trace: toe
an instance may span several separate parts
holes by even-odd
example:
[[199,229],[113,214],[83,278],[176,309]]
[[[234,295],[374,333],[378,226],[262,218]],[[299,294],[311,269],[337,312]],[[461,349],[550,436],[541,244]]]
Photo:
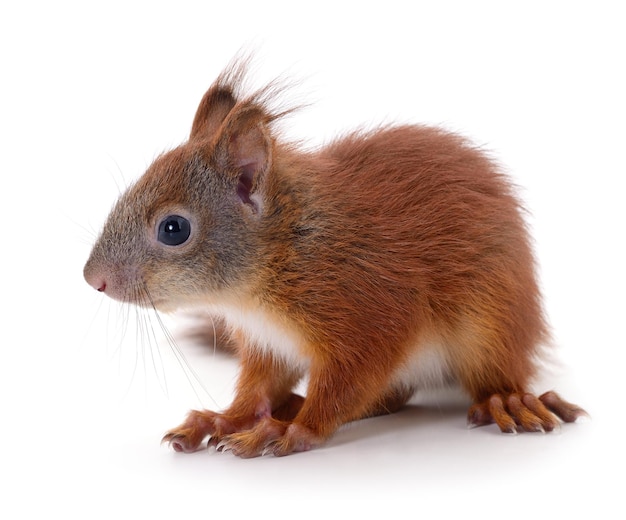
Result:
[[507,398],[506,405],[511,416],[524,431],[531,432],[545,432],[544,426],[541,419],[530,410],[523,402],[521,394],[512,394]]
[[467,418],[467,422],[468,428],[472,428],[489,424],[493,423],[493,418],[490,413],[488,407],[486,403],[478,403],[471,406],[468,412]]
[[543,404],[548,409],[560,418],[565,422],[574,422],[583,417],[588,417],[587,412],[583,409],[576,405],[563,400],[555,391],[550,391],[545,393],[538,398]]
[[515,419],[506,411],[503,397],[499,394],[495,394],[489,398],[488,403],[489,412],[500,429],[504,433],[510,433],[514,434],[517,433],[517,425]]

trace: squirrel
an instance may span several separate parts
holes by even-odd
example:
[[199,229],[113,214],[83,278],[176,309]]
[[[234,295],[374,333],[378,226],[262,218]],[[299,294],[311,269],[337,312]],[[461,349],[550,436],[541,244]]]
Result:
[[[503,432],[550,431],[587,413],[550,390],[539,397],[528,390],[549,337],[524,210],[511,182],[488,156],[463,137],[439,128],[415,125],[390,125],[367,131],[358,130],[312,150],[282,139],[276,123],[293,110],[276,108],[284,90],[276,82],[253,92],[244,92],[247,60],[237,59],[218,77],[200,101],[187,142],[159,156],[115,204],[84,268],[84,278],[94,288],[116,300],[169,312],[181,308],[204,308],[220,319],[236,349],[240,370],[233,403],[222,412],[195,411],[162,438],[176,451],[195,452],[205,443],[247,458],[269,453],[279,456],[318,447],[346,422],[397,411],[421,388],[457,383],[473,401],[467,417],[470,427],[495,423]],[[309,383],[304,397],[292,392],[305,375]]]

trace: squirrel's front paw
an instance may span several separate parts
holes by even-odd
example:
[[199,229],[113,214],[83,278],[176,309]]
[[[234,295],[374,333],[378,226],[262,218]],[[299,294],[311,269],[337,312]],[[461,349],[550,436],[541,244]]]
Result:
[[290,423],[270,418],[266,418],[261,421],[252,429],[248,431],[224,436],[216,447],[218,451],[229,451],[238,456],[248,458],[268,454],[273,454],[277,456],[282,456],[301,451],[307,451],[320,444],[324,441],[307,428],[296,423]]
[[182,424],[166,433],[162,439],[161,443],[168,443],[175,451],[189,453],[196,451],[201,448],[202,442],[208,437],[217,437],[237,431],[238,425],[234,420],[222,414],[206,410],[202,411],[193,410],[189,413],[186,419]]

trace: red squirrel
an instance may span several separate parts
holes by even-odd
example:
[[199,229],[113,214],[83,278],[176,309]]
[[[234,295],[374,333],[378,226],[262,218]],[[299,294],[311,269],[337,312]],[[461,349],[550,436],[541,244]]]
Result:
[[[467,420],[473,427],[495,422],[503,432],[549,431],[586,413],[551,391],[538,397],[528,391],[543,348],[549,341],[530,241],[521,205],[511,184],[491,159],[462,137],[438,128],[417,125],[387,126],[371,131],[357,131],[311,151],[281,139],[275,124],[291,110],[275,109],[283,91],[274,84],[252,93],[244,92],[245,60],[234,61],[217,79],[199,103],[188,141],[157,158],[141,178],[122,195],[112,211],[83,270],[87,283],[114,299],[167,312],[180,308],[201,307],[220,319],[236,347],[240,370],[234,401],[224,412],[192,411],[184,422],[162,438],[176,451],[193,452],[205,443],[247,458],[265,454],[284,455],[320,446],[344,423],[399,410],[419,388],[456,383],[472,398]],[[305,398],[292,392],[304,376],[309,376]]]

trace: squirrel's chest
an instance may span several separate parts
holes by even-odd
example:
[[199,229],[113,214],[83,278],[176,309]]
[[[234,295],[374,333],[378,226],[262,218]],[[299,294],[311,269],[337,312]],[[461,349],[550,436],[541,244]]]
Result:
[[244,309],[235,307],[225,306],[218,308],[219,312],[230,326],[241,332],[247,340],[251,348],[256,348],[269,353],[283,360],[295,368],[306,370],[309,365],[309,360],[306,354],[306,342],[295,326],[290,326],[284,321],[270,313],[255,309]]

